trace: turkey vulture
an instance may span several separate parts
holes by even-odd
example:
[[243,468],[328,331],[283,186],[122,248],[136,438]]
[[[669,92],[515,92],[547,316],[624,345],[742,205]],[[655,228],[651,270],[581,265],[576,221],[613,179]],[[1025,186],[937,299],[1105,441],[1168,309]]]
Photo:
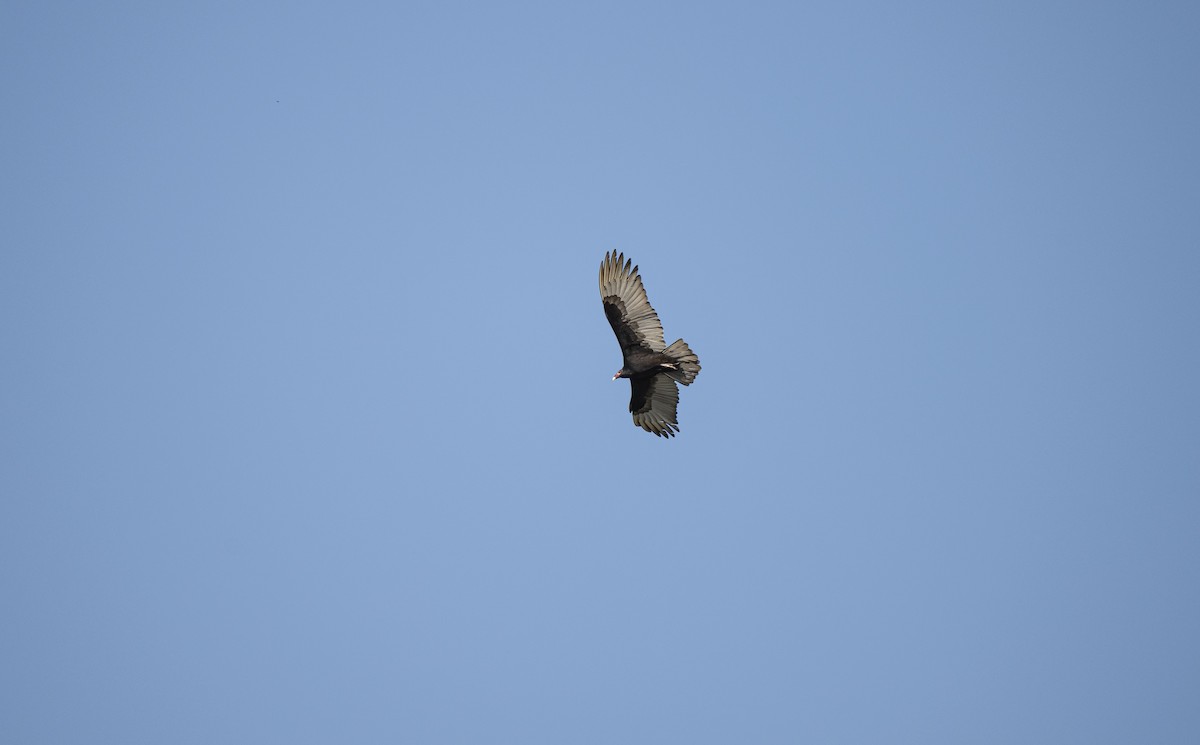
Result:
[[681,338],[666,347],[660,320],[649,302],[636,266],[615,251],[607,253],[600,267],[599,283],[605,314],[620,344],[623,356],[623,366],[612,378],[630,378],[632,391],[629,408],[635,425],[660,437],[671,437],[680,430],[677,421],[678,390],[676,382],[689,386],[701,369],[698,358]]

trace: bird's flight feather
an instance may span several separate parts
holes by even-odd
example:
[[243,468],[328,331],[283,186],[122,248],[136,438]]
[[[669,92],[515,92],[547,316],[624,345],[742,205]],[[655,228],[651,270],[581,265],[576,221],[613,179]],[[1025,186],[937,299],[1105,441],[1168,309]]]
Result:
[[613,253],[607,254],[600,268],[599,284],[606,315],[623,349],[629,346],[641,346],[653,352],[660,352],[666,347],[661,322],[650,304],[637,268],[621,254]]

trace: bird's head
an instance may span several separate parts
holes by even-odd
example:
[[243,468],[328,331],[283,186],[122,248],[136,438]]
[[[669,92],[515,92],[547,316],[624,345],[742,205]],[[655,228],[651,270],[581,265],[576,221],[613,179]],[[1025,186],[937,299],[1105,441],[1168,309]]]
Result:
[[629,371],[627,368],[623,367],[615,373],[611,380],[615,381],[624,377],[629,377]]

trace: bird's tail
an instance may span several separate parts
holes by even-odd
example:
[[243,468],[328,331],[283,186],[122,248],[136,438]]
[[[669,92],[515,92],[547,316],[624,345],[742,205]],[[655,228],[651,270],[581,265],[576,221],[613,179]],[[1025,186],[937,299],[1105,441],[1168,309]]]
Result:
[[678,339],[663,350],[663,354],[671,359],[674,368],[665,370],[666,374],[674,380],[686,386],[691,384],[701,370],[697,355],[691,350],[683,339]]

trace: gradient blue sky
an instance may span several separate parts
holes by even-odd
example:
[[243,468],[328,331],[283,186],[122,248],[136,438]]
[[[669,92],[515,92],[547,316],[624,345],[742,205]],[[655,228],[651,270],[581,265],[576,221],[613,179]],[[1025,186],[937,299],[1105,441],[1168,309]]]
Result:
[[[0,741],[7,743],[1196,743],[1200,725],[1200,13],[1197,3],[821,3],[807,4],[151,3],[7,2],[1,11],[0,440]],[[686,337],[705,368],[681,399],[681,437],[664,442],[631,426],[618,348],[601,312],[595,274],[606,249],[620,249],[639,263],[669,339]]]

